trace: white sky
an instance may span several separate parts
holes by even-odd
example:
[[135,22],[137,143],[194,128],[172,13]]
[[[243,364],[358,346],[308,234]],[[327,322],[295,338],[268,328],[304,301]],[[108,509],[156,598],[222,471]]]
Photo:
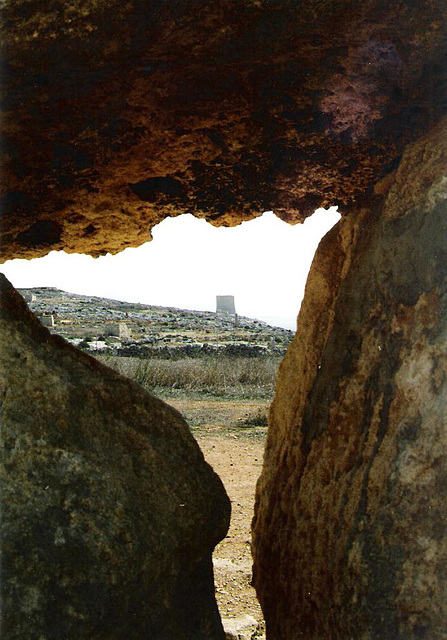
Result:
[[290,226],[269,212],[254,220],[232,228],[216,228],[188,214],[166,219],[152,230],[153,240],[135,249],[127,249],[115,256],[108,255],[95,259],[89,256],[54,251],[42,258],[31,260],[13,260],[1,265],[0,269],[15,287],[53,286],[69,292],[177,308],[214,311],[216,295],[234,295],[237,313],[291,329],[296,328],[296,319],[304,292],[307,275],[316,249],[321,238],[341,217],[334,207],[327,211],[320,209],[302,225]]

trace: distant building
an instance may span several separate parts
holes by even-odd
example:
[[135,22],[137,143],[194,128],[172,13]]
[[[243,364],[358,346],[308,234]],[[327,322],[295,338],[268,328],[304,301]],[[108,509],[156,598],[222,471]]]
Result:
[[104,332],[105,336],[111,336],[118,337],[122,339],[132,339],[132,334],[130,329],[125,322],[121,322],[113,324],[108,324]]
[[48,327],[54,327],[55,323],[54,322],[54,316],[51,314],[45,314],[40,316],[40,320],[43,326]]
[[236,315],[235,306],[234,296],[230,295],[222,296],[216,295],[216,313],[224,315]]

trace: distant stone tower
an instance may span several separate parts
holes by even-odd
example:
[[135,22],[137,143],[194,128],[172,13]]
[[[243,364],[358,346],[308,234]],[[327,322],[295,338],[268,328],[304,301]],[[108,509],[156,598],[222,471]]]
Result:
[[217,295],[216,298],[216,313],[226,315],[236,315],[235,306],[234,296],[230,295],[225,296],[221,296]]

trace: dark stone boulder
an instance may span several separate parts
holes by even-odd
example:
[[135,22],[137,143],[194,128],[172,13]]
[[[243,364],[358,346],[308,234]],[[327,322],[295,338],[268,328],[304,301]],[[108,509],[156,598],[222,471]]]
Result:
[[231,507],[220,480],[206,462],[181,415],[169,406],[144,392],[138,385],[112,371],[43,328],[4,276],[0,276],[1,310],[0,326],[2,491],[1,546],[3,556],[1,566],[2,638],[27,640],[132,639],[218,639],[224,636],[214,596],[211,553],[216,543],[226,534]]

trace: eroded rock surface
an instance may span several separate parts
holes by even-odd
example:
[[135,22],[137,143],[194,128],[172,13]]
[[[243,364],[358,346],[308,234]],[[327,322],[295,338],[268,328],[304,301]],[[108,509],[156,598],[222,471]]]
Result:
[[48,332],[30,312],[5,278],[1,275],[1,310],[0,331],[2,459],[1,570],[2,638],[61,640],[96,639],[218,639],[224,636],[214,597],[211,552],[217,542],[225,536],[228,527],[230,506],[222,484],[205,460],[179,412],[147,394],[137,385],[115,373]]
[[174,0],[91,0],[75,1],[5,0],[2,4],[2,72],[1,125],[3,167],[1,200],[3,258],[40,256],[55,248],[98,255],[148,241],[151,227],[166,217],[188,212],[218,225],[236,224],[272,209],[287,222],[301,221],[319,206],[340,205],[343,211],[371,191],[375,182],[395,168],[404,147],[439,119],[446,109],[445,0],[397,1],[308,0],[304,2],[284,0]]
[[300,637],[313,640],[445,638],[447,634],[447,510],[447,355],[447,190],[445,174],[447,163],[447,121],[428,137],[407,149],[388,196],[342,220],[322,241],[314,261],[298,323],[298,333],[280,369],[277,393],[272,408],[264,468],[258,485],[254,533],[255,583],[265,615],[268,639],[294,640]]

